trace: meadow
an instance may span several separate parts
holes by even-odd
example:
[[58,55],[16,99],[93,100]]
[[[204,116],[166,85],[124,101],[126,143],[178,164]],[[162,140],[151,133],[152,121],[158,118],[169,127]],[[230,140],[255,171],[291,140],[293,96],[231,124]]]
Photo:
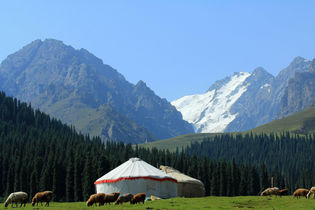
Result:
[[[52,202],[49,207],[40,206],[36,207],[32,207],[29,202],[24,209],[24,207],[21,209],[30,210],[40,210],[45,209],[56,210],[79,209],[77,210],[100,209],[146,209],[158,209],[162,210],[185,209],[193,210],[198,209],[274,209],[279,210],[283,209],[290,210],[304,210],[311,209],[315,210],[315,199],[310,199],[308,200],[304,198],[296,199],[291,196],[275,197],[248,196],[226,197],[222,197],[208,196],[210,197],[196,198],[174,198],[162,200],[154,201],[146,201],[145,204],[140,204],[132,205],[128,203],[119,206],[111,205],[86,207],[85,202],[62,203],[58,202]],[[11,209],[11,205],[5,208],[2,202],[0,205],[0,209],[7,209]]]

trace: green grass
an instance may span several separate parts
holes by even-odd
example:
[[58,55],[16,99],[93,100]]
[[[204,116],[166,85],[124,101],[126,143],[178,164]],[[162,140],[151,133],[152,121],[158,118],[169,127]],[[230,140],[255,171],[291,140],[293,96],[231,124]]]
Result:
[[185,148],[191,144],[192,143],[197,142],[201,142],[204,138],[208,137],[212,137],[220,134],[210,133],[197,133],[195,134],[190,134],[179,136],[173,138],[162,140],[156,141],[138,145],[139,146],[146,148],[152,148],[154,147],[158,149],[168,149],[171,151],[175,151],[177,147],[180,151],[181,148]]
[[[80,210],[89,209],[157,209],[163,210],[162,209],[174,210],[172,209],[187,209],[191,210],[198,209],[263,209],[271,209],[300,210],[304,210],[311,209],[315,210],[315,199],[310,199],[308,200],[304,198],[299,199],[295,199],[291,196],[277,197],[244,196],[234,197],[219,197],[209,196],[211,197],[195,198],[176,198],[168,199],[157,201],[148,201],[144,204],[140,204],[132,205],[128,203],[119,206],[111,205],[86,207],[85,202],[63,203],[52,202],[49,207],[32,207],[29,202],[24,210],[39,210],[46,209],[57,210],[76,209]],[[5,209],[3,205],[4,204],[0,204],[0,209]],[[10,205],[7,209],[11,209]]]
[[289,116],[278,120],[276,120],[251,130],[254,133],[281,133],[287,131],[303,134],[309,133],[315,131],[315,107],[311,107],[305,110]]
[[[278,120],[273,121],[264,125],[258,127],[246,132],[238,132],[230,133],[231,135],[244,134],[251,132],[255,134],[266,133],[266,134],[273,133],[277,133],[279,134],[288,131],[294,133],[301,134],[303,135],[308,133],[315,132],[315,107],[311,107],[303,111],[289,116]],[[199,133],[197,134],[191,134],[185,135],[163,140],[152,142],[145,144],[140,144],[139,146],[147,148],[151,148],[155,147],[158,149],[168,149],[171,151],[175,151],[177,147],[180,149],[188,146],[192,143],[196,142],[200,142],[204,140],[204,138],[210,138],[216,135],[222,135],[222,133]]]

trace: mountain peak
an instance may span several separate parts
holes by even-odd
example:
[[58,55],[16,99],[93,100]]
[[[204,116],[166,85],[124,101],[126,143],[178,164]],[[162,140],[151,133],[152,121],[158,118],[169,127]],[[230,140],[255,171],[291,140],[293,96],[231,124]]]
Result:
[[259,73],[263,73],[268,72],[262,67],[258,67],[254,69],[253,74]]
[[140,80],[139,80],[137,84],[135,85],[134,92],[135,93],[138,95],[145,95],[149,96],[149,95],[153,96],[155,95],[154,91],[150,89],[144,81]]
[[231,78],[231,76],[228,76],[220,80],[215,81],[215,83],[211,85],[209,89],[206,91],[208,92],[215,89],[218,89],[228,82]]
[[295,57],[291,63],[292,64],[297,64],[305,61],[306,60],[302,57],[300,56],[296,56],[298,57]]
[[[44,40],[35,40],[4,60],[0,66],[0,90],[4,90],[8,94],[31,103],[36,107],[67,123],[72,124],[80,131],[94,135],[101,135],[105,139],[116,136],[119,140],[138,142],[152,137],[162,139],[193,132],[192,126],[182,119],[181,115],[169,102],[157,96],[141,79],[136,85],[132,85],[117,71],[85,49],[78,50],[55,39],[46,39]],[[100,108],[108,105],[112,107],[115,111]],[[130,134],[129,141],[123,133],[128,130]],[[113,135],[117,132],[123,135]]]
[[54,39],[45,39],[43,42],[41,39],[37,39],[33,41],[24,47],[22,49],[37,48],[41,46],[46,46],[44,47],[51,46],[49,47],[54,46],[68,46],[66,45],[62,42],[62,41]]
[[251,77],[253,77],[257,79],[267,79],[274,78],[274,76],[272,75],[262,67],[258,67],[255,69],[254,70],[251,75]]
[[291,63],[278,74],[276,78],[281,81],[286,85],[288,83],[286,83],[289,79],[294,77],[295,73],[307,71],[309,70],[310,61],[307,60],[302,57],[298,56],[294,58]]
[[57,44],[61,44],[64,45],[63,41],[51,38],[48,38],[44,40],[43,43]]
[[33,41],[27,45],[25,46],[29,46],[34,45],[42,44],[42,40],[41,39],[37,39]]
[[138,87],[147,87],[146,83],[143,81],[141,80],[140,79],[136,85]]

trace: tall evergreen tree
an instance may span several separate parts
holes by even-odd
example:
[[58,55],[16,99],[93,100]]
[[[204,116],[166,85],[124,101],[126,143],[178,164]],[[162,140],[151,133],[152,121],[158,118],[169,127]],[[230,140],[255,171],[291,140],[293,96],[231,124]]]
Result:
[[249,177],[248,170],[247,166],[243,166],[241,170],[241,174],[240,187],[240,195],[245,196],[249,194],[248,189],[249,191]]
[[266,167],[264,163],[262,163],[260,167],[260,180],[261,184],[260,182],[261,189],[265,189],[269,187],[270,185],[268,177],[268,175]]
[[219,196],[220,190],[220,170],[219,165],[216,165],[214,169],[213,170],[211,180],[211,195],[214,196]]
[[233,157],[232,162],[232,182],[233,190],[232,194],[236,196],[240,195],[239,194],[240,180],[240,175],[238,167],[237,168],[235,160]]
[[219,195],[222,196],[226,196],[227,192],[227,178],[226,167],[226,163],[224,162],[220,163],[219,162],[220,178],[220,188]]
[[69,151],[66,171],[66,178],[65,183],[66,191],[65,189],[66,196],[66,200],[71,202],[74,201],[74,190],[75,192],[74,185],[74,175],[73,158],[71,152],[72,151]]
[[258,195],[260,191],[260,184],[259,175],[256,168],[254,167],[252,167],[250,171],[250,175],[249,179],[250,179],[249,191],[249,195]]
[[92,158],[88,155],[86,155],[86,157],[83,172],[82,181],[83,179],[82,188],[83,196],[83,200],[87,200],[88,199],[90,195],[95,193],[94,185],[95,177],[93,177],[93,173]]

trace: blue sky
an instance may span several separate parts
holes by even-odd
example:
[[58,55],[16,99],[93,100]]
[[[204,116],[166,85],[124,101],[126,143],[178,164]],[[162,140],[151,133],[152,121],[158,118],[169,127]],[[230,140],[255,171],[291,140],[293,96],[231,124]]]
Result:
[[170,101],[186,95],[205,92],[213,82],[239,71],[251,72],[260,65],[275,76],[297,56],[301,56],[309,60],[315,58],[315,1],[228,1],[178,0],[168,1],[164,0],[102,1],[76,1],[72,0],[36,1],[9,0],[0,2],[0,61],[32,41],[38,39],[54,38],[74,47],[86,49],[116,69],[134,84],[142,79],[157,95]]

